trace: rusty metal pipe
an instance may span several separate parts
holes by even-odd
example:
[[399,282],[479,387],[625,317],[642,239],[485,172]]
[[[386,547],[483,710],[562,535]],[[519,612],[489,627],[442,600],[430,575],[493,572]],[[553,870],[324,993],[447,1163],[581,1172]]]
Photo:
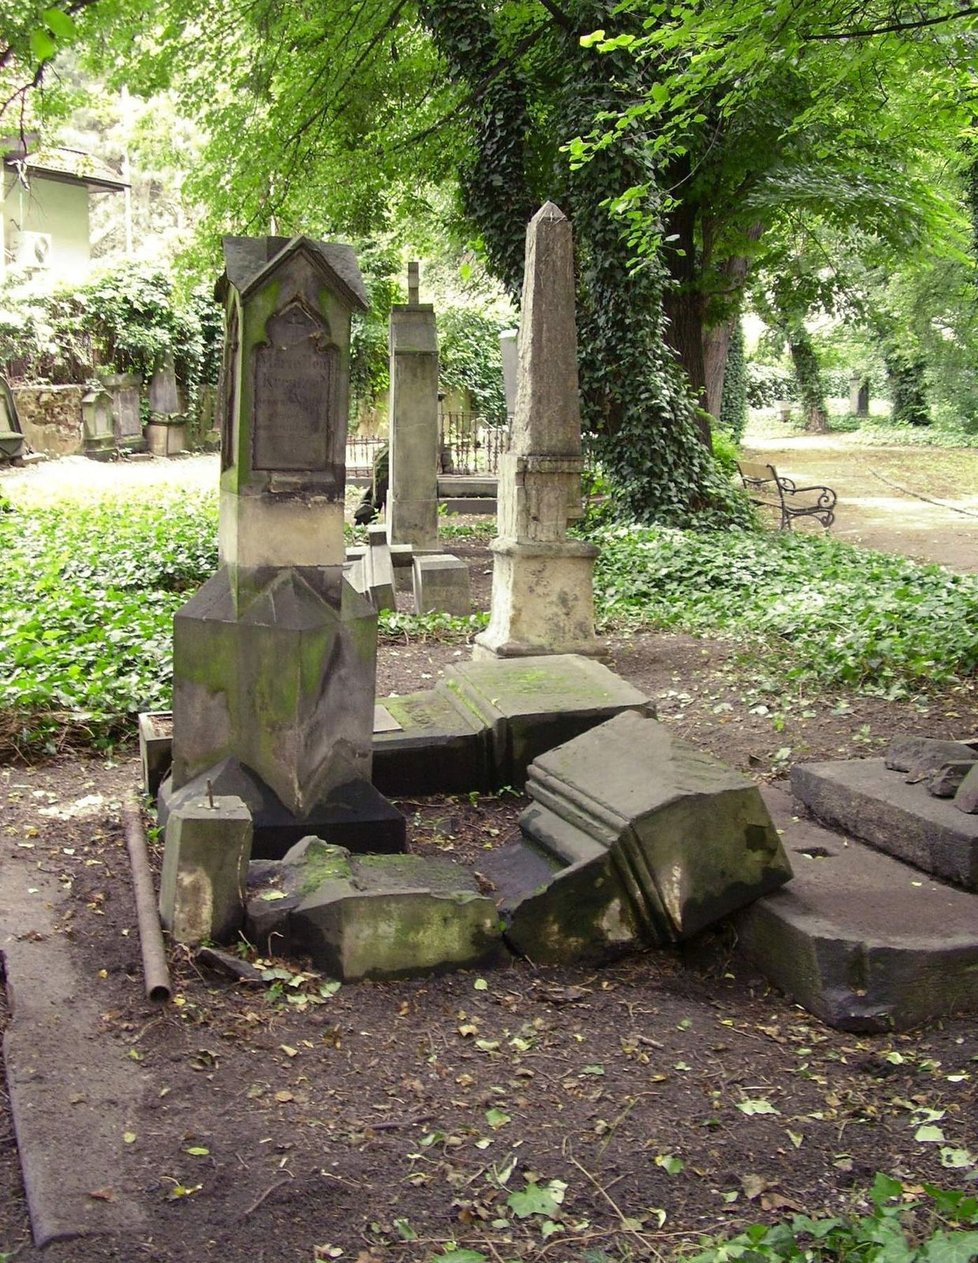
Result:
[[134,797],[124,804],[122,813],[128,851],[130,859],[144,974],[144,985],[147,998],[158,1003],[164,1003],[170,999],[172,991],[153,881],[139,807]]

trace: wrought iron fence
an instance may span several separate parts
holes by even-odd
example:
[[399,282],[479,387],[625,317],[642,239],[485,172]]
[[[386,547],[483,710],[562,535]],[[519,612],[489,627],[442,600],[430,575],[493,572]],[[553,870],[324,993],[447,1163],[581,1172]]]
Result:
[[509,428],[507,417],[489,417],[476,413],[452,412],[442,414],[441,439],[441,472],[461,474],[497,474],[500,455],[509,448]]
[[[439,472],[468,475],[497,473],[499,456],[508,449],[509,427],[507,417],[487,417],[478,413],[453,412],[442,414],[441,421]],[[346,447],[346,468],[348,480],[361,482],[370,480],[377,453],[388,442],[385,437],[350,435]]]

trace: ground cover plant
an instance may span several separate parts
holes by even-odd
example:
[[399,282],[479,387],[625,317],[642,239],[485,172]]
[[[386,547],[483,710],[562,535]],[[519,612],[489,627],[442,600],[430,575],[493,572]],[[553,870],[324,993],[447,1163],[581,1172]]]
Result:
[[[823,536],[750,531],[694,532],[668,528],[605,526],[594,533],[601,550],[595,574],[596,617],[603,632],[644,629],[727,636],[738,641],[757,663],[757,681],[775,690],[792,680],[825,689],[847,686],[894,697],[968,677],[978,668],[978,578],[855,548]],[[0,514],[0,542],[6,559],[0,589],[0,749],[25,755],[51,752],[71,742],[102,747],[131,732],[138,711],[169,708],[172,615],[217,565],[215,496],[157,492],[153,495],[26,507]],[[466,643],[486,624],[485,609],[464,618],[399,612],[380,616],[380,635],[393,639]],[[444,524],[457,546],[481,547],[493,524]]]

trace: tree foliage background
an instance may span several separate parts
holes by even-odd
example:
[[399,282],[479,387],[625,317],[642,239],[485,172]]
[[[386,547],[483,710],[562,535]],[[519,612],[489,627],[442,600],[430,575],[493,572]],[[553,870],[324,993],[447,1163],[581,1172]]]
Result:
[[[574,222],[578,257],[582,404],[590,441],[617,487],[617,502],[627,515],[678,522],[733,510],[708,448],[710,420],[719,415],[728,348],[750,286],[803,365],[806,323],[814,310],[833,311],[858,321],[883,354],[894,389],[964,336],[974,258],[967,211],[974,182],[973,133],[977,9],[946,0],[922,7],[885,0],[712,0],[709,5],[678,0],[419,0],[326,0],[311,9],[270,0],[80,0],[58,9],[11,10],[2,60],[13,111],[20,107],[16,83],[40,82],[40,109],[66,108],[53,54],[71,42],[99,74],[141,95],[166,91],[198,128],[199,158],[186,174],[183,193],[202,209],[197,255],[213,263],[220,231],[345,234],[364,242],[408,239],[458,253],[467,245],[514,298],[518,297],[525,223],[542,200],[555,200]],[[959,319],[938,333],[927,304],[945,300],[951,288]],[[817,416],[817,374],[809,361],[809,410]]]

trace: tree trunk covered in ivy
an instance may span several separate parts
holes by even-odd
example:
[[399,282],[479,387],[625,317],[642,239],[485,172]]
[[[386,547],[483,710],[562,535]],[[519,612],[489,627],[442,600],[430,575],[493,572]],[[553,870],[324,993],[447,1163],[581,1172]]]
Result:
[[[578,332],[582,421],[589,443],[616,487],[616,504],[623,517],[686,523],[710,508],[725,516],[735,512],[728,489],[701,439],[696,412],[680,364],[667,345],[664,300],[667,278],[660,260],[648,260],[636,271],[627,267],[631,254],[620,223],[601,203],[632,185],[648,183],[653,200],[658,194],[641,143],[622,142],[597,154],[583,169],[574,172],[558,146],[565,138],[588,133],[597,110],[621,108],[638,64],[630,56],[601,55],[580,46],[580,36],[608,20],[608,10],[596,4],[573,0],[533,44],[532,82],[521,77],[520,62],[495,28],[488,0],[426,0],[422,15],[454,79],[468,88],[466,111],[474,149],[462,177],[465,210],[483,237],[490,265],[513,295],[519,292],[526,224],[539,205],[550,198],[569,216],[574,230],[578,279]],[[544,153],[530,142],[530,116],[545,108],[554,148]]]
[[725,371],[723,377],[722,399],[719,411],[719,423],[739,443],[743,435],[747,418],[747,379],[745,345],[741,321],[737,319],[727,324],[728,342]]
[[794,369],[806,430],[813,433],[825,433],[828,429],[828,416],[818,360],[811,337],[802,322],[793,320],[786,330],[789,351]]
[[892,420],[917,426],[928,426],[931,421],[925,386],[925,365],[922,358],[894,350],[884,352],[884,360],[892,401]]

